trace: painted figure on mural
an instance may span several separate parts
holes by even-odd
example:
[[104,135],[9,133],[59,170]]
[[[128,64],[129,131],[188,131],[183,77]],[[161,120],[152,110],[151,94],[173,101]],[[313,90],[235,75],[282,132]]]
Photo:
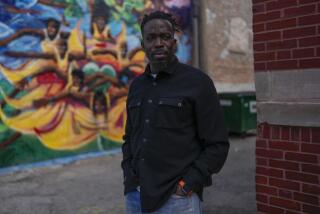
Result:
[[106,48],[107,46],[107,42],[112,43],[114,43],[115,42],[111,36],[110,33],[109,28],[107,25],[107,15],[103,14],[100,15],[96,15],[92,16],[91,31],[92,36],[95,41],[96,39],[96,44],[95,44],[97,48],[102,47],[102,48]]
[[[50,77],[46,76],[44,81],[52,80],[54,82],[51,78],[55,79],[59,77],[66,80],[67,74],[69,69],[72,64],[76,65],[76,61],[83,60],[87,59],[86,52],[86,46],[87,45],[83,44],[83,52],[70,52],[69,50],[67,41],[64,39],[57,40],[52,52],[48,53],[31,52],[27,52],[7,51],[4,54],[11,57],[20,58],[30,58],[37,59],[34,61],[30,60],[19,68],[17,69],[13,69],[7,68],[2,65],[0,67],[2,73],[8,80],[14,84],[24,79],[31,79],[36,76],[39,84],[41,84],[42,79],[39,75],[44,72],[51,73]],[[59,75],[57,77],[54,72]],[[84,43],[87,40],[83,39]]]
[[[18,112],[22,109],[33,109],[32,113],[39,109],[34,109],[33,101],[42,99],[57,95],[63,91],[67,84],[68,72],[72,60],[80,60],[85,58],[85,54],[69,54],[67,48],[68,50],[67,42],[61,39],[57,41],[57,49],[55,54],[49,53],[30,53],[8,52],[6,54],[17,57],[39,58],[44,60],[32,61],[27,63],[21,68],[13,70],[1,66],[2,74],[17,87],[15,89],[9,96],[2,92],[2,96],[5,102],[2,101],[4,107],[5,103],[18,110],[14,112]],[[30,127],[26,127],[26,132],[32,128],[35,123],[31,123],[31,118],[27,117],[30,122]],[[21,92],[25,92],[23,96],[20,95],[19,98],[14,98]],[[13,117],[11,120],[16,121]],[[25,132],[22,128],[20,131]]]
[[124,175],[124,189],[126,204],[126,213],[130,214],[149,213],[188,213],[192,214],[201,213],[201,203],[204,187],[212,184],[211,175],[220,171],[227,157],[229,146],[228,135],[216,90],[211,79],[200,70],[180,62],[175,55],[177,48],[177,41],[174,34],[178,28],[176,21],[171,14],[156,11],[144,16],[141,24],[142,40],[141,44],[149,61],[144,73],[133,81],[129,89],[127,104],[127,120],[123,147],[122,145],[123,156],[122,167]]
[[41,43],[42,51],[47,53],[48,52],[52,52],[55,46],[57,41],[61,38],[68,38],[69,34],[68,32],[62,32],[60,31],[60,27],[61,23],[57,20],[56,20],[52,18],[44,21],[47,28],[43,29],[33,29],[29,28],[20,30],[6,38],[0,41],[0,46],[1,46],[5,45],[18,38],[26,35],[30,35],[35,36],[40,38],[42,42]]
[[[28,132],[34,134],[37,127],[48,123],[48,121],[44,118],[48,117],[48,113],[52,112],[52,109],[49,110],[43,107],[50,103],[51,105],[55,98],[57,100],[66,96],[65,90],[56,96],[48,98],[43,98],[41,97],[37,99],[33,97],[29,102],[31,103],[29,107],[18,106],[14,103],[18,103],[21,99],[14,99],[6,98],[6,95],[3,96],[5,101],[10,105],[19,109],[19,114],[11,115],[10,116],[6,115],[4,111],[1,110],[1,118],[3,122],[9,126],[17,131],[11,138],[22,134],[20,132],[24,133]],[[73,84],[71,84],[70,90],[76,88],[81,88],[82,83],[81,79],[81,75],[79,76],[78,72],[72,72],[73,80]],[[42,120],[46,122],[39,124],[39,115],[42,115]],[[41,114],[45,109],[46,115]],[[7,143],[9,143],[8,141],[7,139]],[[72,90],[77,91],[78,90]],[[22,100],[26,99],[24,98]]]
[[[32,106],[32,101],[34,100],[53,95],[60,92],[66,86],[68,71],[70,64],[70,60],[79,59],[84,58],[85,54],[73,55],[68,57],[67,48],[67,42],[61,39],[57,41],[57,48],[55,54],[51,53],[19,52],[6,52],[7,55],[17,57],[34,58],[38,59],[33,61],[31,60],[23,65],[16,69],[10,69],[0,65],[2,73],[16,88],[9,96],[3,95],[5,101],[15,108],[18,109],[25,109]],[[19,99],[14,99],[14,95],[21,91],[28,92],[23,96],[19,96]]]
[[[16,112],[23,110],[32,109],[27,114],[17,115],[9,119],[2,111],[2,120],[10,127],[14,129],[16,122],[21,122],[26,121],[24,126],[16,129],[20,132],[38,134],[31,129],[35,129],[39,123],[31,121],[38,120],[36,116],[42,113],[43,109],[33,105],[36,100],[46,99],[47,98],[61,93],[67,85],[68,71],[73,60],[81,60],[85,58],[85,53],[76,54],[68,53],[68,45],[66,41],[67,40],[59,39],[56,44],[57,45],[55,53],[35,53],[13,52],[6,52],[7,55],[18,57],[23,57],[40,59],[44,60],[30,61],[18,69],[12,70],[1,66],[2,74],[10,81],[18,87],[8,96],[2,92],[2,96],[5,100],[1,102],[3,108],[6,103],[18,110]],[[23,96],[19,96],[19,98],[14,98],[14,96],[19,94],[20,91],[28,92]],[[56,110],[54,108],[46,112],[48,113],[52,113]],[[14,134],[11,138],[15,139],[18,134]],[[21,121],[21,117],[25,119]],[[28,114],[33,113],[33,116]]]
[[[94,98],[97,94],[84,85],[85,77],[83,71],[78,69],[73,69],[69,81],[70,83],[67,88],[54,96],[42,98],[33,101],[33,108],[25,109],[18,115],[9,118],[3,111],[0,112],[1,118],[4,123],[16,130],[25,133],[27,132],[36,134],[47,147],[55,149],[74,149],[79,147],[96,138],[97,132],[109,132],[106,126],[102,127],[102,123],[107,124],[107,116],[101,121],[101,106]],[[109,100],[117,96],[124,96],[127,94],[105,94],[100,91],[106,98],[106,102],[103,109],[107,111]],[[54,136],[66,136],[57,143],[54,137]],[[38,120],[41,115],[42,120]],[[108,113],[104,111],[105,115]]]
[[[104,56],[108,61],[108,57],[115,57],[116,53],[110,50],[115,47],[115,41],[111,34],[110,30],[108,26],[110,9],[103,1],[95,1],[90,8],[91,13],[90,30],[90,35],[87,39],[88,52],[92,60],[92,61],[103,62]],[[100,50],[108,50],[108,53],[101,53]],[[110,54],[109,55],[102,56],[102,54]]]
[[60,93],[54,96],[49,97],[36,100],[33,101],[33,106],[37,108],[38,108],[45,105],[55,103],[55,102],[67,97],[70,97],[77,100],[81,102],[88,107],[89,107],[88,103],[86,101],[88,100],[87,96],[90,94],[86,93],[88,89],[84,84],[84,79],[85,79],[83,71],[78,69],[73,69],[70,76],[71,80],[68,81],[70,81],[70,85],[66,88],[67,89],[60,92]]

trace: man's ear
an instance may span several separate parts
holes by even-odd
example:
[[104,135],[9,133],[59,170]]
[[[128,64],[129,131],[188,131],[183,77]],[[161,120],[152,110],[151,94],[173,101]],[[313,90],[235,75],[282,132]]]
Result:
[[177,39],[174,38],[173,42],[174,40],[173,47],[175,53],[177,50],[177,46],[178,44]]

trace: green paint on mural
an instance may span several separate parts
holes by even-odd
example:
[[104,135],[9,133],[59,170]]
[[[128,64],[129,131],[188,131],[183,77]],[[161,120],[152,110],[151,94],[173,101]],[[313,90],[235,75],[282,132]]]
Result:
[[[26,163],[30,163],[48,160],[58,158],[81,154],[88,152],[101,151],[101,149],[106,150],[119,147],[121,146],[121,144],[113,142],[104,138],[103,137],[101,141],[102,149],[99,145],[96,140],[81,148],[76,150],[68,151],[58,151],[49,149],[43,146],[37,138],[33,136],[28,135],[24,135],[24,137],[17,140],[12,144],[7,146],[5,149],[0,149],[0,167],[9,166],[13,166],[19,164]],[[0,141],[7,138],[13,134],[12,130],[0,135]]]
[[141,13],[145,8],[145,1],[143,0],[125,0],[121,3],[119,3],[115,0],[105,0],[105,2],[109,7],[113,8],[112,13],[112,18],[117,21],[123,20],[130,26],[135,29],[136,32],[140,32],[139,21],[137,17],[138,13]]
[[67,17],[71,17],[80,18],[84,15],[81,9],[81,8],[78,3],[77,0],[66,0],[67,5],[68,5],[65,10],[64,13],[65,16]]

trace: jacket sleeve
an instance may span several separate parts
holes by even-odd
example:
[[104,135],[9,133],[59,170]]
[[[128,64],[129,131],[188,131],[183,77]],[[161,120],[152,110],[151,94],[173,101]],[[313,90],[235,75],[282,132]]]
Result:
[[132,183],[135,176],[131,165],[131,161],[133,157],[132,154],[130,142],[132,127],[130,119],[130,114],[128,106],[128,100],[127,103],[126,107],[127,115],[127,119],[125,129],[125,133],[123,137],[124,142],[122,146],[123,159],[121,163],[121,166],[123,170],[124,181],[124,185],[130,185],[130,183]]
[[123,159],[121,164],[122,170],[123,168],[124,179],[126,180],[130,167],[130,162],[132,159],[132,155],[130,145],[130,140],[131,126],[129,117],[128,106],[127,107],[127,119],[125,129],[125,134],[123,137],[124,142],[122,146]]
[[223,113],[221,108],[216,90],[212,81],[208,76],[204,76],[201,80],[201,84],[198,84],[199,90],[195,99],[194,106],[194,112],[198,137],[202,148],[202,151],[187,172],[183,177],[186,184],[184,188],[187,192],[194,190],[195,187],[208,185],[208,177],[211,182],[211,175],[214,173],[218,173],[224,164],[225,160],[226,160],[229,148],[228,133],[224,123]]

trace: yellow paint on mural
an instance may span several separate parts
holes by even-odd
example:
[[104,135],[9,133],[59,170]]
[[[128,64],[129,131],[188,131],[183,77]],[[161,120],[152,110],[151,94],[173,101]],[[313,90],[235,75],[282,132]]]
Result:
[[75,115],[75,110],[78,114],[91,115],[87,119],[93,118],[93,116],[90,109],[83,107],[76,106],[78,107],[76,108],[72,106],[68,105],[64,110],[63,114],[61,116],[59,124],[54,126],[52,129],[48,128],[48,130],[38,130],[39,138],[43,144],[49,148],[57,150],[71,150],[76,149],[82,146],[87,144],[96,138],[97,134],[94,124],[89,124],[88,121],[80,120]]
[[58,117],[60,116],[63,111],[65,107],[65,104],[61,103],[57,104],[53,106],[49,105],[43,107],[36,110],[31,110],[25,111],[16,116],[11,117],[7,117],[3,111],[4,110],[0,109],[0,113],[1,119],[6,125],[12,129],[22,133],[29,134],[36,134],[35,132],[35,128],[39,127],[43,127],[51,122],[53,118]]
[[19,68],[17,69],[13,69],[7,68],[0,64],[0,68],[1,72],[8,81],[15,85],[17,83],[22,80],[39,72],[40,69],[44,67],[51,66],[49,65],[54,66],[54,61],[50,60],[46,60],[38,59],[40,60],[36,60],[30,61],[25,64]]
[[123,142],[122,138],[124,134],[124,129],[127,116],[126,111],[126,97],[124,97],[117,100],[115,105],[109,109],[108,113],[108,117],[106,127],[106,129],[102,129],[101,132],[102,136],[117,142]]

